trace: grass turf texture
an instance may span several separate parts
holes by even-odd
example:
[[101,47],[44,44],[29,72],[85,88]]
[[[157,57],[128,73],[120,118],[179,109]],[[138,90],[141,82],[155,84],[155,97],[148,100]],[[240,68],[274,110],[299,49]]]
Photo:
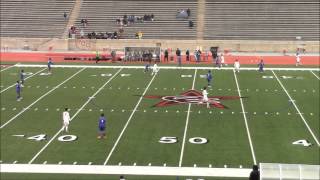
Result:
[[[71,122],[69,134],[76,135],[78,140],[70,142],[62,142],[54,139],[44,151],[37,157],[33,163],[57,164],[61,161],[65,164],[87,164],[91,162],[95,164],[103,164],[110,155],[107,165],[116,165],[120,162],[124,165],[137,165],[146,166],[150,163],[155,166],[161,166],[165,163],[169,166],[179,166],[180,159],[188,108],[188,104],[157,108],[151,106],[161,101],[157,99],[149,99],[143,98],[136,111],[133,111],[139,99],[152,79],[151,73],[143,73],[143,69],[122,69],[95,97],[91,102],[87,104]],[[11,163],[15,161],[19,163],[28,163],[59,130],[62,124],[61,115],[64,108],[69,107],[71,116],[105,83],[112,77],[100,74],[114,74],[120,69],[85,69],[66,82],[70,77],[81,70],[80,68],[53,68],[53,75],[45,76],[36,75],[26,81],[22,92],[23,100],[17,103],[14,87],[1,93],[1,126],[43,95],[44,97],[1,129],[1,160],[5,163]],[[271,71],[260,73],[253,71],[242,71],[236,74],[240,88],[246,114],[254,151],[257,162],[291,163],[314,164],[319,165],[319,148],[286,94],[276,79],[265,79],[261,76],[274,76]],[[253,160],[241,107],[239,100],[221,101],[230,109],[206,109],[205,106],[192,105],[187,129],[182,166],[189,166],[208,167],[209,163],[214,167],[221,167],[225,166],[237,168],[241,165],[245,168],[251,168]],[[319,79],[309,71],[274,71],[299,108],[315,135],[319,140]],[[181,77],[181,75],[193,75],[196,70],[166,70],[162,69],[154,79],[147,90],[145,95],[178,95],[192,88],[193,77]],[[220,96],[238,96],[233,70],[213,70],[213,87],[208,89],[209,95]],[[1,72],[1,91],[13,84],[18,78],[20,68],[14,67]],[[97,140],[97,123],[100,112],[104,112],[108,120],[107,125],[107,139]],[[195,89],[200,90],[207,82],[199,76],[206,74],[206,70],[197,70],[197,75],[195,81]],[[179,142],[172,144],[162,144],[157,141],[164,136],[176,136]],[[205,144],[199,145],[188,143],[191,137],[203,137],[210,141]],[[299,139],[306,139],[314,145],[307,147],[291,144]],[[35,141],[26,138],[41,134],[47,134],[47,140]],[[120,134],[129,119],[130,121],[117,145],[115,145]],[[42,68],[22,68],[27,72],[37,72]],[[9,179],[16,176],[12,174],[3,174],[4,179]],[[44,94],[65,81],[64,83],[47,95]],[[51,177],[48,175],[26,175],[33,177]],[[16,134],[24,134],[24,138],[11,136]],[[279,76],[293,76],[294,78],[284,79]],[[71,179],[80,175],[67,175]],[[130,76],[121,76],[121,74],[130,74]],[[67,134],[62,132],[58,137]],[[318,70],[313,72],[319,76]],[[102,176],[94,176],[98,179]]]

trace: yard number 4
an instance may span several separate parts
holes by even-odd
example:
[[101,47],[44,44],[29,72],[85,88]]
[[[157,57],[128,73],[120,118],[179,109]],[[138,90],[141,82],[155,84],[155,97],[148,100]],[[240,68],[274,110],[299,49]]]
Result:
[[311,143],[306,140],[302,139],[304,140],[298,140],[292,143],[292,144],[297,145],[302,145],[306,147],[308,147],[312,145]]

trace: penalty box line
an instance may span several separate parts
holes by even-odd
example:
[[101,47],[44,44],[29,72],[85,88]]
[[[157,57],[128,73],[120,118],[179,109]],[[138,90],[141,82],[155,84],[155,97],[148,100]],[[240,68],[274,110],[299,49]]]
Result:
[[[63,128],[61,128],[48,142],[45,146],[43,146],[41,150],[30,160],[28,164],[32,164],[35,159],[46,149],[49,145],[63,130]],[[105,83],[91,96],[89,97],[94,97],[102,90],[103,90],[104,87],[111,82],[111,80],[119,74],[122,69],[120,69]],[[91,98],[88,98],[88,99],[78,110],[71,118],[70,121],[72,121],[82,110],[91,100]]]
[[5,68],[0,71],[1,72],[5,71],[13,67],[15,67],[15,65],[10,65],[12,66],[9,66]]
[[297,106],[295,102],[290,95],[280,80],[277,76],[275,72],[273,70],[272,72],[276,78],[278,82],[281,86],[282,88],[285,92],[294,106],[301,118],[308,130],[316,142],[319,147],[320,145],[319,140],[317,138],[310,127],[302,114]]
[[4,128],[7,125],[15,119],[20,115],[30,108],[32,106],[45,97],[49,94],[51,93],[58,88],[63,84],[65,83],[81,72],[85,69],[87,68],[83,68],[81,69],[67,79],[65,80],[61,83],[56,86],[46,93],[44,94],[32,103],[17,114],[5,123],[2,125],[1,125],[0,129]]
[[[38,71],[32,75],[27,77],[28,78],[23,79],[26,80],[34,76],[47,69],[48,68],[43,68],[45,69],[40,69],[42,70]],[[12,87],[16,85],[14,84],[11,85],[0,92],[1,93],[2,93]]]
[[123,135],[133,116],[137,110],[137,109],[141,102],[144,96],[148,90],[150,86],[159,72],[155,74],[150,81],[140,98],[137,103],[134,109],[130,115],[127,121],[114,145],[108,155],[104,163],[105,166],[108,162],[114,151]]
[[[91,68],[97,68],[97,69],[101,68],[120,69],[118,68],[129,69],[143,69],[146,67],[144,66],[124,66],[126,65],[120,66],[114,66],[104,65],[106,66],[98,65],[54,65],[51,67],[56,68],[84,68],[82,67]],[[186,69],[193,70],[195,69],[202,70],[214,69],[219,70],[217,69],[226,70],[234,70],[234,68],[232,67],[223,67],[221,68],[209,66],[197,67],[193,66],[187,67],[167,66],[158,66],[160,70],[161,69],[181,69],[188,70]],[[275,70],[294,71],[320,71],[320,68],[264,68],[264,70]],[[16,64],[15,67],[47,67],[47,65],[27,64]],[[251,70],[256,71],[259,69],[255,67],[243,67],[239,69],[242,70]]]
[[[248,138],[250,147],[253,160],[255,165],[257,165],[257,163],[254,150],[253,145],[251,138],[251,136],[248,123],[245,111],[244,106],[242,99],[243,98],[240,98],[240,102],[242,110],[246,128]],[[239,84],[237,78],[236,72],[234,71],[233,71],[236,84],[239,96],[239,97],[243,97],[241,95]]]
[[[179,162],[179,167],[183,166],[182,165],[183,158],[184,154],[185,144],[187,132],[189,120],[191,107],[191,103],[189,103],[188,108],[187,114],[185,127],[184,132],[182,145],[181,150]],[[192,90],[194,89],[196,77],[197,71],[197,69],[195,69],[193,81],[192,86]]]

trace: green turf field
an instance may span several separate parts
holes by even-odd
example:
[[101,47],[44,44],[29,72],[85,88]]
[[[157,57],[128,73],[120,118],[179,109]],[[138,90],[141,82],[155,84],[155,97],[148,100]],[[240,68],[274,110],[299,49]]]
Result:
[[[203,104],[180,101],[169,106],[153,107],[167,96],[186,98],[180,94],[192,89],[200,92],[207,83],[204,77],[208,69],[160,69],[159,73],[153,76],[149,72],[145,73],[142,68],[96,68],[89,68],[84,66],[75,68],[54,68],[52,74],[48,75],[45,67],[23,67],[1,68],[1,164],[53,164],[144,166],[223,168],[251,168],[252,164],[265,163],[278,163],[319,165],[319,139],[320,135],[319,122],[319,70],[267,70],[262,73],[252,70],[242,70],[238,74],[229,69],[223,70],[212,69],[213,75],[213,85],[208,90],[209,96],[215,96],[217,102],[228,108],[218,108],[213,106],[209,109]],[[22,100],[17,102],[14,84],[19,78],[19,72],[22,68],[28,74],[22,89]],[[106,139],[97,139],[98,131],[98,119],[101,112],[107,116],[107,132]],[[71,120],[68,133],[62,131],[62,112],[66,106],[70,109]],[[33,174],[21,179],[55,179],[48,174],[37,175]],[[20,179],[19,175],[5,173],[1,175],[4,179]],[[79,175],[67,175],[66,179],[78,179]],[[175,177],[158,177],[150,179],[175,179]],[[232,96],[237,96],[242,98],[222,100]],[[102,179],[97,174],[90,179]],[[128,179],[145,178],[133,176]],[[57,175],[56,179],[64,179]],[[146,98],[152,96],[160,98]],[[298,140],[299,144],[292,144]]]

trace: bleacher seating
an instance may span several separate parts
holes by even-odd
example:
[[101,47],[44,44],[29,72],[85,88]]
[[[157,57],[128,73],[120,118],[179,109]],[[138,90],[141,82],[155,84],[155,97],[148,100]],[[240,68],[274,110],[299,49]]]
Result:
[[[170,1],[166,0],[154,1],[150,0],[138,1],[122,0],[118,1],[98,0],[83,0],[81,11],[76,24],[77,27],[82,27],[80,20],[87,17],[89,26],[84,30],[85,34],[92,31],[99,32],[112,32],[117,31],[119,27],[116,23],[116,18],[122,17],[126,14],[127,15],[143,16],[145,14],[154,14],[154,21],[149,21],[142,23],[136,23],[130,26],[124,27],[124,34],[123,38],[135,38],[135,34],[138,30],[143,32],[143,39],[195,39],[196,37],[197,0],[193,0],[177,1],[179,0]],[[177,10],[185,9],[190,8],[191,12],[191,17],[187,20],[176,19]],[[189,30],[188,24],[188,20],[194,21],[194,27]]]
[[0,0],[1,22],[1,37],[44,37],[46,38],[61,37],[65,29],[67,23],[64,19],[64,13],[65,11],[69,17],[70,12],[74,5],[74,0]]
[[295,40],[298,35],[304,40],[319,40],[319,24],[320,20],[319,15],[319,9],[320,7],[319,0],[307,0],[303,1],[297,0],[254,0],[250,1],[246,0],[206,0],[206,8],[204,38],[209,39],[232,40],[236,39],[263,40]]

